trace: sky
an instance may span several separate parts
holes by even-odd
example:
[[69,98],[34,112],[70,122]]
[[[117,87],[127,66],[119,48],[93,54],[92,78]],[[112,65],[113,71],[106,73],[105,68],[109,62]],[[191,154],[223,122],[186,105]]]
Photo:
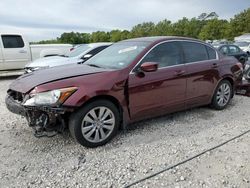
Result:
[[109,31],[113,29],[125,29],[129,30],[135,25],[144,22],[151,21],[156,23],[162,20],[167,19],[174,22],[184,17],[190,18],[199,16],[203,12],[207,13],[216,12],[221,19],[230,19],[236,14],[250,7],[250,0],[165,0],[0,0],[0,33],[20,33],[25,35],[29,41],[37,41],[56,38],[65,32],[91,32],[100,30],[105,31]]

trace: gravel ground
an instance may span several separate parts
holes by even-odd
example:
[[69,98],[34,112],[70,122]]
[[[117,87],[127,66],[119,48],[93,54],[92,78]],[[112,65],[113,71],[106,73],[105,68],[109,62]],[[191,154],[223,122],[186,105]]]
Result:
[[[128,131],[122,132],[110,143],[105,146],[93,149],[87,149],[74,142],[68,132],[51,138],[42,138],[38,139],[34,137],[31,129],[27,125],[25,119],[11,113],[5,108],[4,99],[6,91],[12,79],[1,79],[0,84],[0,123],[0,187],[123,187],[139,179],[154,173],[225,141],[249,129],[249,119],[250,99],[246,97],[236,96],[225,111],[215,111],[207,107],[198,108],[191,110],[137,123],[130,127]],[[241,137],[217,149],[207,153],[195,159],[134,186],[137,187],[250,187],[250,132]]]

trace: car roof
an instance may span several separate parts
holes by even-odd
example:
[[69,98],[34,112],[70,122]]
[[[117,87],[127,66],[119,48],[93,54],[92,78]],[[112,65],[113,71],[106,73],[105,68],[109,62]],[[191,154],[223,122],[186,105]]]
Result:
[[235,46],[239,48],[240,47],[234,44],[221,44],[223,45],[219,45],[218,48],[221,48],[227,46],[227,47],[230,46]]
[[92,48],[103,46],[108,46],[114,44],[110,42],[99,42],[97,43],[93,43],[83,44],[79,44],[79,46],[83,45],[87,45],[91,47]]
[[131,41],[132,42],[157,42],[167,40],[184,40],[193,41],[205,43],[206,42],[197,39],[185,37],[173,36],[153,36],[151,37],[143,37],[130,39],[124,40],[123,41],[127,42]]
[[4,33],[0,32],[0,35],[17,35],[22,36],[24,34],[18,33]]

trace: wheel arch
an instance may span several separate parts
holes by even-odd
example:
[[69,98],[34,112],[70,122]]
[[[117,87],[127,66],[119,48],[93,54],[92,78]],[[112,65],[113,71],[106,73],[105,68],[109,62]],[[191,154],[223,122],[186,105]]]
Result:
[[228,75],[225,76],[218,81],[215,88],[214,89],[213,93],[211,97],[210,102],[212,102],[213,98],[213,97],[218,86],[223,80],[225,80],[229,81],[232,86],[233,92],[232,91],[232,96],[231,96],[233,99],[235,88],[234,89],[235,85],[234,80],[231,76],[226,76]]
[[233,98],[235,93],[235,86],[236,88],[235,83],[233,79],[234,78],[228,77],[226,77],[221,80],[225,80],[229,81],[232,87],[232,91],[233,89],[231,96],[231,98]]
[[96,100],[107,100],[111,102],[120,110],[120,107],[122,110],[122,105],[120,103],[118,99],[113,96],[109,95],[99,95],[95,96],[89,99],[80,106],[80,108]]
[[113,96],[109,95],[96,95],[98,96],[94,96],[89,99],[79,106],[76,110],[80,110],[79,109],[84,107],[86,105],[97,100],[104,100],[112,102],[117,108],[119,112],[121,121],[120,126],[125,126],[123,121],[125,120],[124,114],[124,110],[122,105],[118,99]]
[[[85,102],[85,103],[78,107],[75,111],[70,114],[69,121],[69,129],[70,133],[75,140],[82,145],[88,147],[95,147],[103,145],[110,141],[117,133],[118,129],[121,128],[121,123],[119,111],[122,108],[114,109],[116,105],[119,105],[115,99],[114,101],[114,97],[110,96],[96,96],[92,98],[91,98]],[[108,133],[110,134],[102,140],[97,140],[97,142],[89,140],[85,138],[82,132],[82,122],[85,115],[91,110],[96,107],[99,107],[103,105],[107,105],[110,106],[106,108],[113,109],[113,113],[115,112],[117,119],[115,119],[116,123],[113,126],[112,132]],[[93,128],[91,128],[92,133],[89,134],[93,134],[93,129],[95,133],[95,135],[98,134],[100,139],[100,133],[101,132],[97,131],[97,127]]]
[[232,86],[233,90],[235,85],[233,78],[232,78],[228,76],[226,77],[225,77],[221,80],[220,81],[220,82],[224,80],[226,80],[230,82]]

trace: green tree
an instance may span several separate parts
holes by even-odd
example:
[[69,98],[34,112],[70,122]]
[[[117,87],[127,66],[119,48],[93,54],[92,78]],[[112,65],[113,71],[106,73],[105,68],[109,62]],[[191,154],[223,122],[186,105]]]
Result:
[[185,32],[184,30],[188,25],[189,22],[187,18],[185,16],[183,19],[178,21],[179,22],[174,23],[173,26],[174,35],[179,36],[185,36]]
[[91,36],[91,42],[108,42],[110,41],[110,37],[109,33],[102,31],[96,31],[98,32],[93,32]]
[[248,8],[248,9],[234,16],[235,17],[230,20],[230,29],[231,29],[230,33],[230,37],[232,38],[236,36],[238,36],[245,33],[250,33],[250,8]]
[[30,44],[55,44],[60,43],[59,39],[57,38],[58,39],[44,40],[37,42],[30,42]]
[[86,33],[82,33],[76,32],[77,33],[71,32],[69,33],[63,33],[58,40],[62,43],[69,43],[74,44],[89,43],[90,41],[90,34]]
[[121,40],[122,32],[119,30],[113,30],[109,33],[110,35],[110,41],[113,42],[117,42]]
[[123,30],[121,33],[121,40],[129,39],[130,37],[130,32],[127,30]]
[[203,40],[208,40],[223,39],[227,38],[226,33],[227,33],[228,25],[229,24],[227,20],[212,19],[212,20],[207,21],[206,26],[205,24],[201,31],[199,35],[199,38]]
[[111,30],[113,31],[109,32],[110,37],[110,41],[112,42],[116,42],[127,39],[131,36],[129,36],[130,34],[130,32],[126,30],[120,31],[122,30]]
[[91,34],[89,33],[81,33],[81,43],[90,43],[91,39]]
[[153,33],[155,35],[162,36],[169,35],[173,35],[174,31],[173,32],[173,27],[171,21],[170,21],[166,19],[165,20],[158,22],[155,26]]
[[206,21],[199,20],[195,18],[192,18],[186,26],[184,30],[184,36],[195,38],[198,38],[200,33],[202,29],[206,23]]
[[201,30],[206,23],[206,21],[199,20],[195,18],[190,19],[190,20],[184,17],[184,18],[180,20],[173,24],[173,31],[174,31],[173,35],[180,36],[189,37],[198,38],[199,34],[201,31]]
[[145,22],[141,24],[139,24],[137,25],[132,28],[130,36],[131,38],[140,37],[152,36],[154,32],[155,26],[156,25],[152,22]]

